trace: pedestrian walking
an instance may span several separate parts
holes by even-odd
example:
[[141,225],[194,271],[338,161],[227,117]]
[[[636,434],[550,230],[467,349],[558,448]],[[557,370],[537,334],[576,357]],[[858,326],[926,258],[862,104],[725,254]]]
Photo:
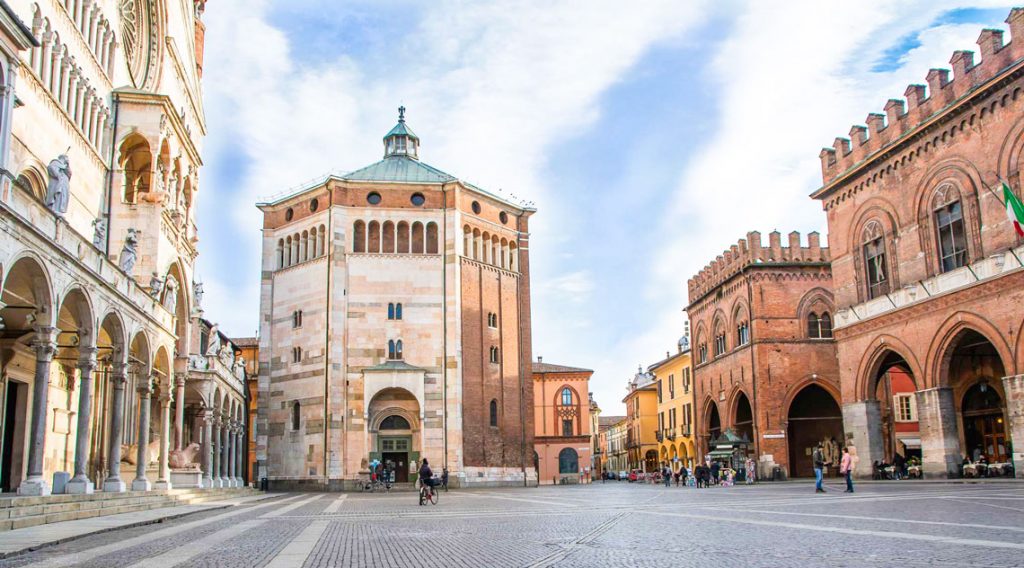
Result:
[[816,493],[825,493],[823,486],[823,469],[825,465],[823,449],[821,444],[819,443],[815,448],[812,454],[812,459],[816,482]]
[[720,476],[720,472],[721,466],[718,461],[714,461],[711,465],[710,470],[710,475],[712,483],[716,485],[719,484]]
[[671,487],[672,477],[672,472],[670,467],[666,464],[663,468],[662,473],[665,488]]
[[745,483],[748,485],[753,484],[756,477],[756,465],[752,457],[747,457],[745,464],[745,472],[744,470]]
[[839,471],[841,475],[844,475],[847,487],[845,492],[850,493],[854,492],[852,480],[852,472],[853,460],[848,447],[844,447],[841,460]]

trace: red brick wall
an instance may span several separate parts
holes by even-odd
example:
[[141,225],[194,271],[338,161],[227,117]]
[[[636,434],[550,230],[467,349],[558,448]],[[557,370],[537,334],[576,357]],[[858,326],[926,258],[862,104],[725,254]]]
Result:
[[[754,416],[754,453],[759,458],[769,453],[775,462],[788,470],[789,452],[786,437],[763,437],[787,432],[789,405],[801,389],[810,384],[817,384],[829,391],[839,401],[839,382],[834,341],[807,338],[806,317],[811,310],[833,312],[831,305],[831,278],[828,265],[820,262],[808,263],[764,263],[748,267],[698,299],[692,297],[688,312],[693,332],[694,373],[698,453],[702,457],[707,451],[709,404],[716,403],[723,429],[735,427],[737,406],[742,392],[749,399]],[[737,348],[736,313],[745,310],[749,318],[751,343]],[[716,316],[726,324],[727,352],[715,359],[713,333]],[[708,362],[701,364],[697,355],[701,342],[707,342]]]

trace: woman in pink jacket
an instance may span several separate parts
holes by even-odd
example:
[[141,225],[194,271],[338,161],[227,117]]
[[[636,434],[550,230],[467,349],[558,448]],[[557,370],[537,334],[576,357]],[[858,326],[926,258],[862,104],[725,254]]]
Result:
[[852,480],[853,458],[848,447],[844,447],[839,472],[845,476],[847,488],[845,492],[850,493],[854,492]]

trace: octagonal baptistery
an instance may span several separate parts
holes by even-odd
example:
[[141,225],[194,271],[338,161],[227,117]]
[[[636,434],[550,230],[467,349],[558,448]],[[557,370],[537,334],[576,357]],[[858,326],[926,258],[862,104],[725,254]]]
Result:
[[419,139],[407,125],[401,108],[398,123],[384,138],[385,154],[381,161],[344,175],[330,175],[285,197],[257,205],[264,212],[256,465],[273,489],[354,489],[367,479],[372,465],[379,462],[393,469],[398,483],[414,482],[422,459],[426,458],[437,476],[447,467],[451,486],[534,485],[532,394],[530,377],[531,344],[528,219],[536,210],[488,192],[419,161]]

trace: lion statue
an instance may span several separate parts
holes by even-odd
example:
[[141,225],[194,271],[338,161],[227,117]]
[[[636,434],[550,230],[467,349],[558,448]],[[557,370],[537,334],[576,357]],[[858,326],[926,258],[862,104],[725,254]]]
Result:
[[[133,465],[137,465],[137,452],[138,446],[135,444],[121,445],[121,451],[122,457],[121,461]],[[155,462],[159,459],[160,447],[160,440],[158,438],[148,444],[146,454],[147,458],[147,465]]]
[[186,447],[180,450],[171,450],[169,457],[169,464],[172,469],[198,469],[198,464],[195,460],[200,448],[199,444],[193,442]]

